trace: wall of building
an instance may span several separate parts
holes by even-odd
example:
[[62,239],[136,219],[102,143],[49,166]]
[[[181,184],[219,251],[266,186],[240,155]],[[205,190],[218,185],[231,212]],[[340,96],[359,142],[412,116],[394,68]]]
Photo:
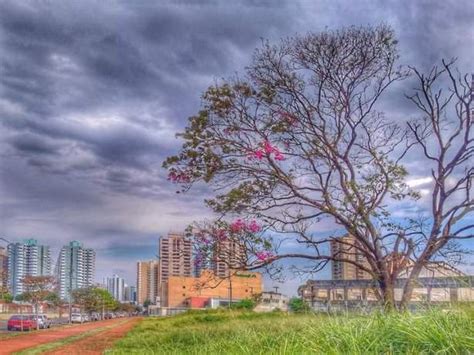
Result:
[[207,270],[202,272],[200,277],[192,277],[170,276],[167,282],[163,282],[162,295],[162,305],[166,307],[186,307],[190,306],[188,300],[193,297],[206,298],[224,298],[228,299],[230,296],[230,285],[232,285],[232,299],[243,299],[252,297],[255,294],[261,293],[263,288],[261,273],[249,272],[236,272],[229,278],[224,279],[216,276],[213,272]]

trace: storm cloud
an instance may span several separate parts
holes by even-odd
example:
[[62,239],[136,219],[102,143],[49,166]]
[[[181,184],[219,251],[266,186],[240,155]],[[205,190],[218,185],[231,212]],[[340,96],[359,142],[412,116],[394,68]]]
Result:
[[[263,38],[275,41],[286,36],[344,26],[386,23],[394,28],[400,41],[401,63],[427,68],[444,58],[458,57],[461,71],[471,71],[474,52],[474,4],[470,1],[372,1],[300,1],[193,2],[123,2],[1,1],[0,7],[0,233],[12,240],[34,237],[57,248],[73,239],[79,239],[87,245],[98,249],[98,280],[117,269],[133,284],[134,260],[153,257],[158,236],[172,230],[180,230],[195,219],[209,216],[202,203],[206,189],[202,187],[183,195],[177,195],[161,167],[163,159],[177,150],[180,144],[174,135],[185,126],[187,117],[200,110],[200,94],[217,80],[243,71]],[[410,86],[398,87],[385,104],[387,110],[396,117],[405,118],[414,113],[402,94]],[[414,177],[423,176],[412,161]]]

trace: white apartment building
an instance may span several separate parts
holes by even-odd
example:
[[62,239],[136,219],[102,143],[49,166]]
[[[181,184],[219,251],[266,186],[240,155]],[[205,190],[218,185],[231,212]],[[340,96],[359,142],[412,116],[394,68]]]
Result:
[[24,286],[22,281],[25,276],[47,276],[51,274],[51,262],[49,246],[39,245],[36,239],[28,239],[21,243],[10,243],[7,248],[8,256],[8,288],[10,292],[14,297],[24,292]]
[[82,243],[77,241],[73,241],[61,249],[56,266],[56,271],[58,286],[58,293],[61,299],[65,300],[69,300],[71,291],[76,289],[88,287],[92,286],[94,283],[95,269],[95,259],[96,255],[93,249],[83,247]]

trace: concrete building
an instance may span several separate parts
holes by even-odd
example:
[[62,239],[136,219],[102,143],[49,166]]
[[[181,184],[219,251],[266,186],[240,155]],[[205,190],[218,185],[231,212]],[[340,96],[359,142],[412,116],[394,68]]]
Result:
[[232,273],[232,276],[224,279],[216,276],[211,270],[201,272],[201,277],[177,276],[170,276],[167,281],[163,282],[162,295],[162,306],[173,308],[202,308],[210,306],[211,299],[220,299],[235,302],[242,299],[249,298],[262,292],[263,287],[261,274],[256,272],[244,272],[246,271]]
[[156,260],[149,261],[141,261],[137,262],[137,279],[136,296],[136,300],[138,304],[143,305],[147,300],[154,304],[159,303],[160,299],[160,283],[161,265],[160,261]]
[[[474,301],[474,276],[467,276],[459,270],[444,263],[433,262],[421,270],[420,276],[417,280],[417,286],[414,290],[411,302],[452,302],[461,301],[470,302]],[[378,286],[375,280],[368,279],[354,279],[350,280],[310,280],[304,285],[298,287],[298,294],[310,304],[314,308],[324,307],[340,304],[349,305],[368,304],[378,302],[377,293]],[[395,281],[395,300],[400,301],[402,297],[403,288],[406,282],[406,277],[410,271],[409,268]]]
[[230,270],[235,270],[240,268],[245,262],[245,249],[243,245],[231,240],[227,240],[219,243],[218,247],[211,263],[211,269],[217,277],[225,277],[229,276]]
[[114,277],[108,278],[106,279],[106,283],[108,292],[113,296],[116,301],[120,302],[124,302],[125,300],[125,280],[117,275],[116,274],[112,276]]
[[136,296],[137,292],[136,291],[136,287],[134,286],[125,285],[124,292],[124,301],[127,302],[132,303],[136,303],[137,301]]
[[258,302],[253,311],[260,312],[270,312],[275,310],[288,311],[289,305],[288,306],[289,300],[288,296],[286,296],[280,293],[271,291],[263,292],[258,298]]
[[4,292],[7,291],[8,287],[8,253],[6,249],[2,247],[0,247],[0,292]]
[[82,243],[73,240],[69,245],[63,247],[60,251],[56,267],[56,271],[58,286],[58,293],[61,299],[65,300],[69,300],[71,291],[80,288],[84,288],[94,285],[95,267],[95,259],[96,255],[93,249],[83,247]]
[[192,256],[192,244],[191,240],[182,234],[174,233],[169,233],[167,236],[160,239],[159,252],[159,257],[161,265],[159,278],[160,282],[166,282],[170,276],[182,276],[191,277],[193,273]]
[[51,265],[50,250],[48,246],[38,245],[37,239],[29,239],[21,243],[10,243],[7,248],[8,252],[8,287],[9,291],[14,297],[24,292],[22,280],[25,276],[49,276],[51,273]]
[[[369,267],[368,263],[360,250],[360,245],[354,237],[350,235],[347,235],[343,237],[333,239],[330,244],[332,257],[342,257],[345,259],[351,260],[365,266]],[[331,265],[332,269],[332,280],[349,280],[370,279],[371,275],[356,265],[347,262],[337,261],[332,261]]]

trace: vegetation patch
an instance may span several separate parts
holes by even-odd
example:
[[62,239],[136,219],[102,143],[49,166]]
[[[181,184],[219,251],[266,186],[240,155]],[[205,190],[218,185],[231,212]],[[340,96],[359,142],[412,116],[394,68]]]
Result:
[[124,338],[117,343],[110,353],[115,354],[216,354],[221,353],[238,354],[312,354],[316,353],[333,354],[364,354],[449,353],[466,354],[474,352],[474,315],[468,308],[454,311],[430,310],[416,314],[405,313],[361,315],[339,315],[335,316],[308,314],[290,314],[279,312],[260,314],[241,311],[207,311],[199,315],[193,314],[186,314],[164,319],[150,318],[145,320],[135,328]]

